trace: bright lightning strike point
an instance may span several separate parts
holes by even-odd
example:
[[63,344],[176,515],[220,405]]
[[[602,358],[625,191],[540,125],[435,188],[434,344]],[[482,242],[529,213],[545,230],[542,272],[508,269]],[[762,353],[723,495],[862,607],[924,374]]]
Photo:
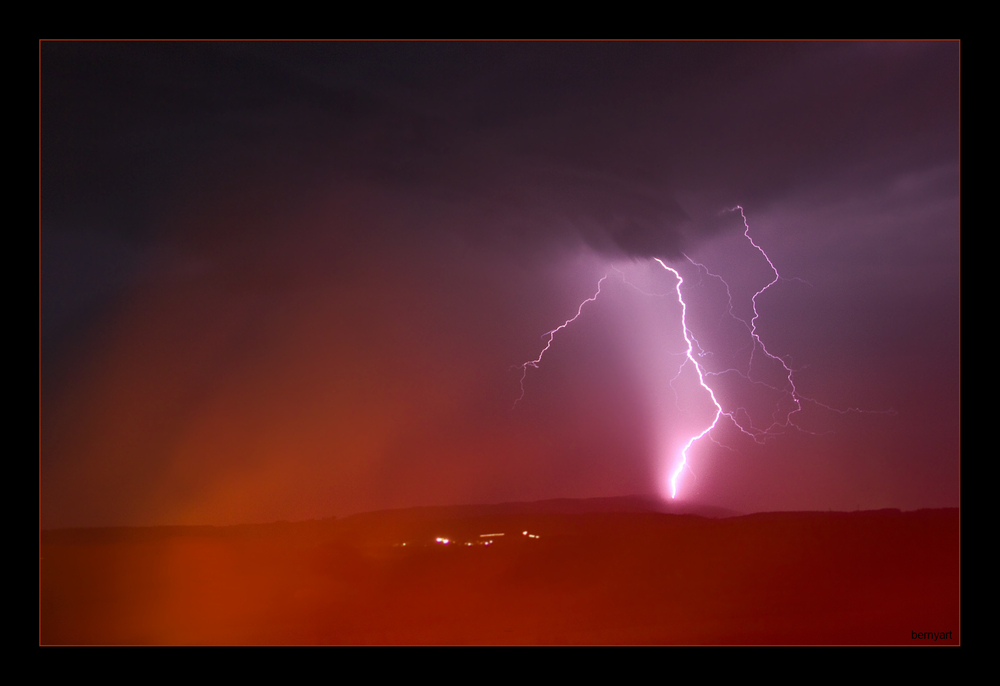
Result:
[[687,465],[687,452],[693,444],[711,431],[717,424],[723,410],[710,386],[705,381],[703,368],[694,357],[694,345],[691,333],[687,326],[686,319],[687,307],[681,292],[681,287],[683,280],[679,272],[668,266],[659,258],[654,258],[664,269],[672,273],[677,279],[676,290],[678,301],[681,306],[681,324],[687,347],[685,352],[687,358],[682,366],[690,362],[696,370],[701,387],[708,393],[716,409],[712,422],[700,433],[689,438],[681,452],[681,459],[670,478],[671,498],[676,498],[678,479]]

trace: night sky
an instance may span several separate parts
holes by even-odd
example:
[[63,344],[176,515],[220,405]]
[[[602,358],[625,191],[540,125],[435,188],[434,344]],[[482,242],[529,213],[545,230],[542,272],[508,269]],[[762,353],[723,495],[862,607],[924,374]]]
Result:
[[[681,272],[689,327],[703,349],[706,372],[728,372],[709,377],[721,404],[770,434],[756,443],[726,422],[693,447],[677,500],[739,511],[954,507],[960,505],[960,43],[822,43],[40,43],[40,311],[39,508],[42,527],[173,524],[225,524],[328,517],[384,508],[667,493],[665,483],[685,441],[711,421],[711,405],[686,366],[675,282],[656,257]],[[743,206],[752,235],[784,277],[758,299],[757,333],[794,371],[803,409],[793,415],[781,372],[756,354],[744,322],[752,317],[750,297],[774,277],[746,237],[737,205]],[[540,365],[521,371],[606,276],[599,297],[556,337]],[[724,285],[687,258],[729,281],[732,313]]]

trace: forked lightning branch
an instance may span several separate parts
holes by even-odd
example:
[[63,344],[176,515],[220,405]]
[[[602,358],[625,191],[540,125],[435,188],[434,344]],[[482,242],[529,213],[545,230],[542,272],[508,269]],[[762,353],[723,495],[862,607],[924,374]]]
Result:
[[[837,412],[861,411],[855,408],[839,410],[800,395],[795,383],[794,370],[781,358],[770,351],[758,331],[759,299],[782,278],[773,262],[760,245],[751,237],[749,223],[742,206],[737,206],[728,211],[739,212],[744,224],[744,237],[766,262],[772,275],[768,283],[755,292],[750,299],[753,314],[749,322],[739,318],[732,311],[732,297],[729,285],[721,276],[708,271],[707,267],[687,258],[693,264],[724,284],[730,299],[729,314],[744,327],[752,343],[750,358],[745,370],[732,369],[710,372],[699,360],[704,352],[688,325],[688,304],[685,300],[683,290],[684,280],[678,271],[659,258],[653,258],[663,269],[671,273],[676,280],[675,291],[681,314],[679,323],[685,343],[684,358],[677,373],[678,377],[688,367],[693,370],[698,382],[698,392],[706,394],[714,407],[714,415],[702,428],[687,437],[680,452],[671,461],[669,487],[671,498],[676,498],[683,474],[689,468],[691,448],[702,439],[711,435],[721,421],[728,421],[742,433],[759,443],[790,428],[804,430],[795,424],[795,415],[801,412],[803,400]],[[737,407],[728,409],[709,380],[728,372],[736,373],[750,382],[761,384],[791,401],[784,410],[776,409],[770,425],[763,427],[754,426],[745,412],[739,415]],[[583,315],[585,306],[599,299],[607,274],[598,281],[596,292],[580,304],[575,314],[560,325],[542,336],[546,343],[537,357],[521,364],[520,394],[514,403],[515,407],[525,396],[525,383],[529,368],[539,368],[544,356],[552,347],[557,334],[568,327]],[[783,368],[783,389],[753,378],[755,356],[763,356]]]

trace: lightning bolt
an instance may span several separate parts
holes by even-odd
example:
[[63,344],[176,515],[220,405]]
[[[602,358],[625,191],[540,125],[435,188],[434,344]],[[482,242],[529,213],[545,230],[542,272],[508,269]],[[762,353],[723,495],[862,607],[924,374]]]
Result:
[[[676,278],[675,291],[677,300],[681,307],[681,326],[685,342],[684,359],[675,378],[679,378],[688,364],[694,368],[699,384],[710,399],[715,409],[713,418],[701,431],[689,437],[680,453],[680,458],[669,477],[671,498],[676,498],[680,479],[684,471],[689,469],[689,451],[695,443],[707,436],[718,443],[710,434],[725,416],[743,434],[760,443],[789,429],[805,430],[795,424],[795,416],[802,411],[803,400],[842,414],[865,411],[855,408],[842,410],[825,405],[813,399],[801,396],[795,383],[795,370],[783,359],[769,350],[758,331],[759,312],[757,300],[782,279],[772,260],[750,234],[750,227],[743,207],[738,205],[727,211],[734,212],[739,211],[744,225],[743,235],[753,248],[757,250],[767,263],[773,275],[768,283],[755,292],[750,299],[753,315],[748,323],[733,312],[733,299],[729,285],[720,275],[712,273],[707,267],[685,256],[691,264],[724,284],[728,299],[727,314],[742,324],[748,332],[751,347],[750,358],[745,371],[733,368],[720,371],[709,371],[697,358],[708,355],[687,325],[687,305],[682,292],[684,280],[679,271],[669,266],[660,258],[652,259]],[[753,384],[759,384],[790,399],[792,407],[780,418],[778,409],[772,414],[770,425],[762,428],[754,425],[749,413],[745,408],[725,409],[706,378],[734,373]],[[520,395],[514,402],[514,408],[525,395],[525,379],[529,367],[538,368],[545,354],[551,347],[556,334],[581,317],[585,304],[596,301],[608,276],[606,273],[599,281],[595,294],[581,303],[575,315],[542,336],[548,339],[538,357],[521,364]],[[781,366],[785,380],[783,389],[754,379],[754,364],[759,355]],[[658,295],[644,292],[627,280],[622,272],[611,267],[629,285],[645,295]],[[894,415],[893,409],[886,412]]]
[[685,352],[687,359],[682,364],[681,369],[690,362],[697,372],[699,383],[709,395],[716,409],[715,415],[712,420],[711,424],[699,433],[689,438],[681,452],[681,459],[670,478],[671,497],[676,499],[677,481],[687,465],[687,452],[693,444],[711,431],[716,425],[724,412],[722,407],[718,401],[713,390],[705,381],[705,371],[695,358],[694,353],[694,340],[686,322],[687,307],[681,292],[682,278],[678,271],[668,266],[659,258],[654,258],[664,269],[672,273],[677,279],[676,290],[678,301],[681,306],[681,324],[687,347]]
[[564,329],[581,316],[584,307],[588,302],[593,302],[599,297],[603,283],[607,278],[607,274],[598,281],[597,290],[593,296],[581,302],[575,315],[567,320],[561,325],[543,335],[544,339],[547,335],[547,340],[545,345],[536,359],[527,361],[521,365],[522,373],[520,380],[520,395],[514,402],[512,409],[522,400],[525,394],[524,382],[529,367],[538,368],[544,355],[550,348],[552,344],[556,333]]
[[[801,400],[794,382],[794,372],[781,358],[771,353],[767,348],[757,331],[757,322],[760,316],[757,307],[757,298],[767,291],[781,279],[780,275],[768,255],[753,239],[750,235],[750,228],[742,206],[738,205],[729,211],[739,210],[745,228],[744,235],[749,242],[764,258],[775,276],[770,282],[755,293],[751,300],[752,308],[754,314],[750,323],[750,333],[754,342],[754,349],[751,355],[751,369],[753,362],[753,355],[758,348],[770,359],[779,363],[785,371],[790,393],[795,409],[787,414],[785,421],[781,426],[786,427],[793,425],[793,415],[801,412],[802,408]],[[776,426],[776,422],[765,433]]]

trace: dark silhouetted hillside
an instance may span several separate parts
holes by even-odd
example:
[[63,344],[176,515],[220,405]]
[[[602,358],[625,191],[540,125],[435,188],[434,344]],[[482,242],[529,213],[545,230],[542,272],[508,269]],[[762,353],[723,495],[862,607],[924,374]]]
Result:
[[[724,518],[646,511],[627,498],[616,513],[611,499],[460,508],[416,508],[317,521],[229,527],[158,527],[42,531],[40,570],[40,641],[45,644],[931,644],[960,642],[960,518],[958,509],[840,513],[774,513]],[[951,632],[950,638],[913,639],[913,632]]]

